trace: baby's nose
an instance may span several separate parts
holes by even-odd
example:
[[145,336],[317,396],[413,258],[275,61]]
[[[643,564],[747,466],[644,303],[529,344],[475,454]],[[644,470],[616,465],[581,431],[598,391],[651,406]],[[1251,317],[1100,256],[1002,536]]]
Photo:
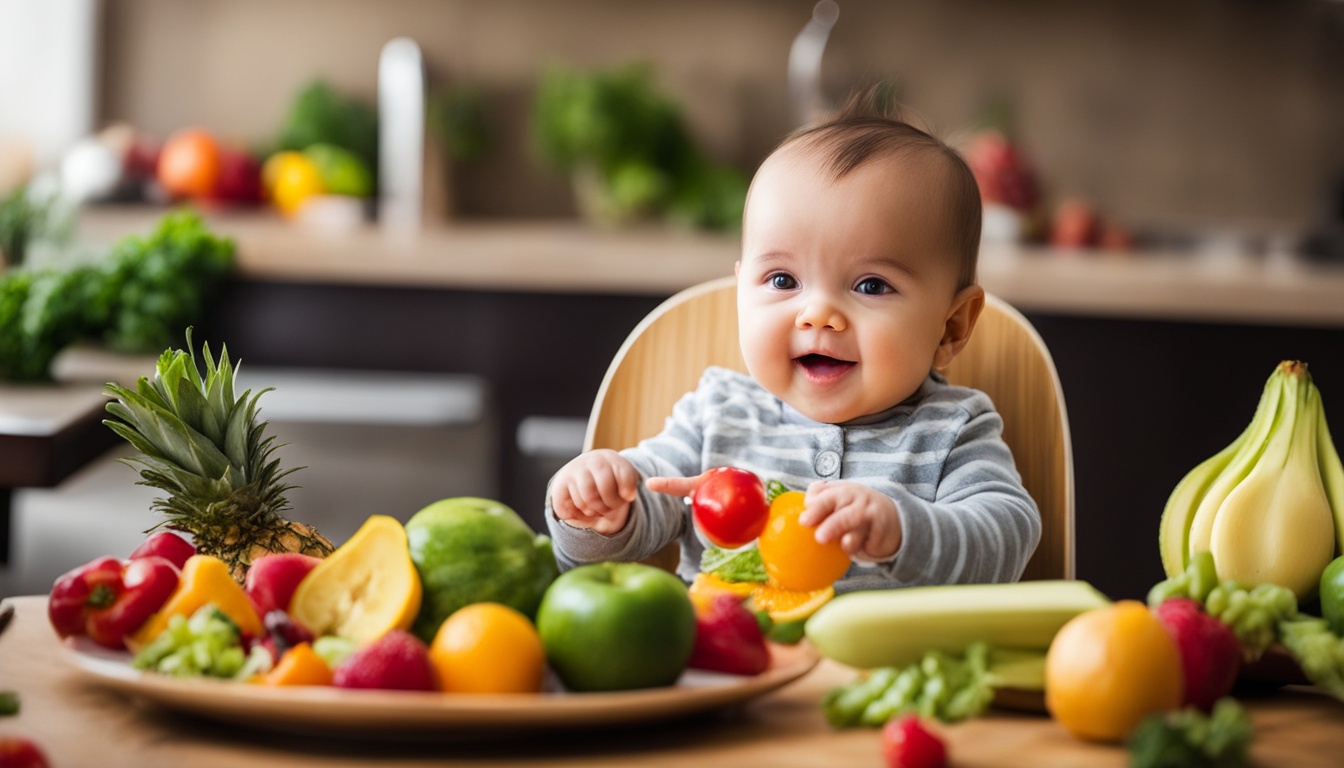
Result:
[[843,331],[847,325],[842,312],[836,307],[834,303],[819,297],[807,302],[796,318],[796,327],[801,330],[816,329]]

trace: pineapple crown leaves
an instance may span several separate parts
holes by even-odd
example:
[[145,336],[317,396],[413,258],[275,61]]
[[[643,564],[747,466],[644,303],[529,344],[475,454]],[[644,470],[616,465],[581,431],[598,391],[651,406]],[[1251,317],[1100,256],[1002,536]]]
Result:
[[221,502],[262,515],[277,513],[288,506],[282,494],[291,487],[278,482],[295,469],[280,472],[278,460],[270,458],[276,447],[273,437],[263,437],[267,422],[257,420],[259,397],[270,389],[253,393],[250,389],[235,397],[234,380],[235,370],[224,347],[217,365],[206,344],[203,350],[206,374],[202,379],[188,328],[186,345],[191,352],[168,349],[158,359],[154,381],[141,376],[134,390],[109,382],[104,393],[116,398],[105,407],[116,419],[103,422],[142,454],[129,462],[143,465],[141,484],[162,488],[176,497],[155,504],[171,514],[180,507],[187,514],[201,514],[201,505]]

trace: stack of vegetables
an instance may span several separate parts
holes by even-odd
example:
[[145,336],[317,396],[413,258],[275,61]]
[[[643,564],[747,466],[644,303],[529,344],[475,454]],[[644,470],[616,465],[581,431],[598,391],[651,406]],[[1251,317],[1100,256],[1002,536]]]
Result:
[[116,242],[105,256],[86,263],[44,265],[31,262],[11,267],[0,275],[0,379],[37,380],[49,378],[51,361],[66,345],[83,340],[95,340],[117,351],[146,352],[160,349],[202,316],[208,303],[233,269],[234,243],[209,232],[200,217],[191,211],[176,211],[165,216],[149,236],[129,236]]

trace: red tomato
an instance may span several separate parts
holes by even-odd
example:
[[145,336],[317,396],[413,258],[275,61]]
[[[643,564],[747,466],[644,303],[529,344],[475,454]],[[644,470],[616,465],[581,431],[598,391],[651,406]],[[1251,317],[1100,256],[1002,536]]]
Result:
[[755,540],[766,526],[769,512],[764,484],[753,472],[731,467],[719,467],[709,471],[692,494],[692,512],[694,522],[707,539],[719,547],[734,548],[743,546]]
[[884,757],[889,768],[943,768],[947,763],[946,748],[942,740],[924,727],[917,715],[908,715],[903,717],[890,719],[884,727],[882,733],[882,745]]

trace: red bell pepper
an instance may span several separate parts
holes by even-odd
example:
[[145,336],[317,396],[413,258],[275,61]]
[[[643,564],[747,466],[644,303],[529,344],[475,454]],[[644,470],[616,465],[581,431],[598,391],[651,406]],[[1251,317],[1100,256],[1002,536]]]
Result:
[[124,637],[132,634],[163,606],[176,589],[180,571],[168,560],[157,555],[124,560],[109,556],[98,558],[57,578],[49,597],[49,620],[60,637],[86,635],[99,645],[114,649],[125,649]]

